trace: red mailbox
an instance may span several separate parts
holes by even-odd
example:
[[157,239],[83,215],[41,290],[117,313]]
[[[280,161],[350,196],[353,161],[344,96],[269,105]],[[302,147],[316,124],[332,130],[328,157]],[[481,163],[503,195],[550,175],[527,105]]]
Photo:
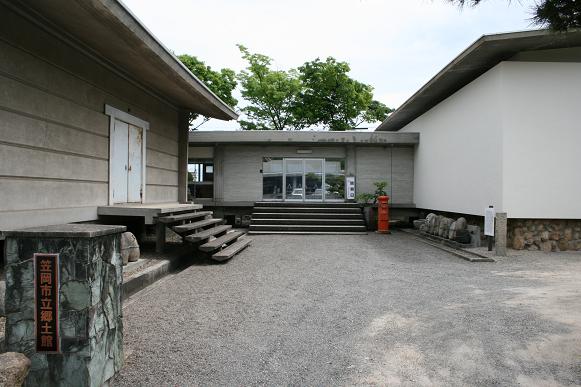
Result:
[[387,196],[378,196],[378,233],[386,234],[390,234],[389,227],[389,209],[388,205],[389,197]]

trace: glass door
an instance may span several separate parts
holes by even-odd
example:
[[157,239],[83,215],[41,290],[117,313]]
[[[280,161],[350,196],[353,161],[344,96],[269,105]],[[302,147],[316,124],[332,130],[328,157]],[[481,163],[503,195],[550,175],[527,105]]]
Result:
[[324,197],[323,184],[323,176],[324,166],[323,168],[324,160],[322,159],[304,159],[305,183],[304,185],[305,189],[305,200],[312,201],[323,201]]
[[285,185],[285,200],[290,201],[300,201],[304,200],[304,159],[284,159]]

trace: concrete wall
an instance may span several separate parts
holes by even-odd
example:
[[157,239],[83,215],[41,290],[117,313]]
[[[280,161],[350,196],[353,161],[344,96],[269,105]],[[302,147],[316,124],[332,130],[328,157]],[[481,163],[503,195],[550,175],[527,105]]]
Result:
[[173,106],[155,97],[43,29],[0,5],[0,230],[38,225],[91,220],[96,219],[97,207],[108,203],[109,118],[103,113],[106,104],[127,112],[150,123],[147,139],[146,201],[151,202],[169,202],[178,200],[178,112]]
[[[413,203],[413,148],[409,147],[371,146],[352,146],[338,145],[323,147],[264,145],[218,145],[214,151],[214,198],[216,202],[245,203],[250,204],[256,201],[262,200],[262,161],[263,157],[281,158],[285,157],[302,158],[341,158],[346,159],[346,171],[356,174],[357,192],[374,192],[373,181],[389,181],[388,192],[392,198],[393,203],[409,205]],[[195,146],[190,146],[190,159],[200,158],[208,153],[207,147],[200,147],[200,153]],[[309,149],[313,152],[309,154],[298,154],[297,149]]]
[[[581,130],[581,64],[574,61],[580,51],[573,49],[517,55],[510,61],[501,63],[406,126],[402,131],[422,133],[415,156],[414,196],[417,207],[464,214],[482,215],[485,208],[490,204],[508,213],[508,218],[581,219],[581,210],[578,201],[581,196],[581,181],[579,177]],[[549,61],[557,56],[568,60],[560,63]]]
[[501,72],[496,66],[403,128],[403,132],[419,132],[421,140],[416,149],[414,160],[414,178],[413,189],[416,207],[452,212],[480,215],[489,204],[502,209],[502,155]]
[[581,63],[513,62],[501,63],[503,85],[502,100],[505,107],[502,116],[504,131],[503,163],[504,167],[503,185],[504,207],[510,218],[581,219],[581,176],[580,172],[581,162]]

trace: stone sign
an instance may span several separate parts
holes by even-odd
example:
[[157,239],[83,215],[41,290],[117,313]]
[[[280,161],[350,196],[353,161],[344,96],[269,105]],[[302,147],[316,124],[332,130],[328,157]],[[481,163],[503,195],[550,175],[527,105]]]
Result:
[[35,312],[36,352],[59,353],[59,332],[58,328],[59,314],[59,254],[52,254],[34,253],[34,257]]
[[25,381],[26,387],[41,386],[103,386],[120,370],[123,362],[123,325],[121,304],[122,282],[122,260],[120,250],[121,233],[127,229],[123,226],[88,224],[66,224],[6,232],[5,250],[6,266],[6,347],[8,351],[22,353],[30,359],[30,369]]

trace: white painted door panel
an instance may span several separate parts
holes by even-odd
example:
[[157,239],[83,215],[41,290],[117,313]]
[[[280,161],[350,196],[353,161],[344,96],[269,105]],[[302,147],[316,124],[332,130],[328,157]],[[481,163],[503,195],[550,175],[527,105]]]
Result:
[[128,154],[129,146],[128,142],[129,136],[129,125],[119,120],[115,120],[112,136],[113,136],[111,155],[111,181],[113,197],[113,203],[126,203],[128,198],[127,183],[128,161]]
[[141,202],[142,174],[142,143],[143,145],[142,129],[132,125],[129,125],[129,133],[128,176],[127,180],[128,190],[128,202]]

